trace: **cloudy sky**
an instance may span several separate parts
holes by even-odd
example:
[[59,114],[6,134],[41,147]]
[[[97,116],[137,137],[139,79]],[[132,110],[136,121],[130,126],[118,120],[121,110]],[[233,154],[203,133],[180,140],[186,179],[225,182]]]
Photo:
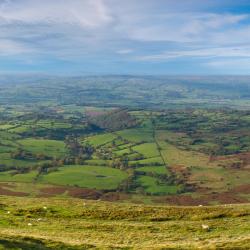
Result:
[[191,74],[250,74],[250,0],[125,0],[0,0],[0,73],[27,73],[34,72],[54,74]]

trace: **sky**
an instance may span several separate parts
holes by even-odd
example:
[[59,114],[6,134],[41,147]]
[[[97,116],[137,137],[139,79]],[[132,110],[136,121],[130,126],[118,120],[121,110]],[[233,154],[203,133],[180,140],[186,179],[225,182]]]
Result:
[[226,74],[245,75],[250,75],[250,0],[244,0],[90,0],[0,0],[0,73],[37,73],[67,75],[96,74],[134,74],[167,75],[171,74],[208,75]]

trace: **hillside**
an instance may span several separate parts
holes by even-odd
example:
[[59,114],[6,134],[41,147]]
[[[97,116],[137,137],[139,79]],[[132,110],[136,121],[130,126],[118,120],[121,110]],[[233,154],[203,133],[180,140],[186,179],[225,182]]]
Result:
[[[250,183],[250,119],[247,77],[207,78],[157,77],[107,77],[63,78],[39,78],[13,79],[13,83],[9,85],[1,85],[0,94],[0,249],[134,249],[247,249],[250,244]],[[224,82],[228,82],[226,90]]]
[[134,205],[126,203],[112,203],[74,199],[20,198],[1,197],[0,216],[0,249],[39,249],[43,250],[56,249],[149,249],[248,249],[250,242],[250,204],[203,207],[199,206],[193,207],[179,207]]

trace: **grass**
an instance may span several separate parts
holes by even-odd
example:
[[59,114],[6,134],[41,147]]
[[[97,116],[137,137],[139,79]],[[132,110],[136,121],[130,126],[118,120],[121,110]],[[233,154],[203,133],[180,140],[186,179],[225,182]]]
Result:
[[[213,134],[226,136],[225,144],[231,148],[238,135],[247,135],[248,127],[228,133],[211,132],[213,127],[219,123],[224,124],[224,119],[236,119],[240,114],[227,114],[215,112],[205,114],[197,109],[197,123],[204,115],[210,117],[208,122],[201,122],[197,131],[208,131],[198,140],[199,136],[188,132],[194,125],[189,114],[184,111],[175,113],[167,112],[136,111],[132,112],[138,119],[138,127],[107,133],[103,130],[100,134],[92,129],[81,131],[81,126],[89,127],[84,118],[77,111],[81,110],[81,114],[89,112],[86,116],[104,112],[104,109],[98,109],[89,108],[85,110],[83,106],[67,106],[67,115],[72,117],[65,118],[63,108],[58,106],[52,113],[39,120],[31,115],[31,106],[24,111],[28,116],[21,119],[11,116],[11,120],[2,121],[0,127],[0,162],[1,168],[0,181],[31,184],[33,183],[36,172],[32,171],[45,161],[24,159],[14,159],[15,155],[10,153],[20,150],[33,152],[32,159],[40,159],[40,154],[57,158],[60,168],[65,160],[70,160],[71,164],[81,162],[81,166],[62,167],[57,171],[44,175],[34,182],[38,185],[42,183],[50,183],[58,185],[67,185],[100,189],[107,189],[112,190],[118,187],[117,192],[122,188],[130,195],[140,193],[161,194],[176,193],[178,189],[159,183],[161,177],[156,174],[171,174],[171,183],[183,183],[185,195],[201,197],[207,199],[205,195],[215,192],[220,193],[226,192],[238,187],[245,188],[240,186],[249,184],[249,175],[247,170],[248,158],[242,159],[236,155],[229,156],[225,153],[221,159],[209,156],[210,151],[202,150],[216,147],[212,138]],[[94,150],[92,156],[84,153],[85,148],[79,150],[79,156],[71,156],[64,143],[63,138],[75,134],[83,144],[90,143]],[[23,167],[30,168],[30,173],[15,175],[10,170]],[[248,144],[249,136],[241,136],[239,145]],[[243,190],[238,193],[232,193],[232,200],[247,192]],[[122,181],[127,178],[127,173],[131,175],[128,184]],[[146,172],[145,177],[140,177],[140,171]],[[15,116],[20,115],[14,108]],[[62,116],[54,116],[54,111]],[[192,192],[189,184],[194,184]],[[223,202],[220,197],[215,202]],[[74,122],[81,118],[83,122]],[[249,119],[245,117],[244,121],[247,123]],[[27,129],[26,133],[22,133],[23,129]],[[132,177],[135,170],[136,177]],[[110,169],[111,166],[118,169]],[[23,106],[17,108],[22,110]]]
[[226,169],[222,167],[216,166],[218,167],[206,167],[208,168],[195,167],[191,169],[191,176],[190,180],[192,181],[199,182],[203,182],[200,184],[202,187],[206,187],[214,190],[220,192],[224,190],[225,191],[236,186],[244,185],[249,184],[249,177],[244,171],[235,169]]
[[13,176],[13,171],[8,171],[4,172],[0,172],[0,182],[30,182],[34,181],[34,179],[37,175],[38,174],[37,171],[33,171],[23,174],[14,174]]
[[25,160],[13,159],[12,159],[10,154],[8,153],[0,153],[0,164],[2,164],[6,166],[13,167],[13,166],[16,167],[20,168],[23,167],[32,166],[40,161]]
[[[250,242],[249,225],[250,215],[250,205],[219,206],[203,207],[180,207],[148,206],[90,201],[73,199],[18,198],[2,197],[0,211],[0,246],[4,249],[63,249],[184,249],[248,249]],[[209,230],[202,230],[202,224],[209,225]],[[28,227],[28,223],[33,224]]]
[[92,159],[90,160],[85,160],[85,164],[88,165],[102,166],[106,166],[111,162],[108,160],[96,159]]
[[124,130],[116,132],[116,134],[120,136],[126,140],[130,141],[131,142],[153,142],[153,137],[152,132],[151,130],[139,129],[127,129],[125,130]]
[[0,129],[0,137],[2,141],[2,139],[7,140],[15,140],[19,138],[21,136],[15,135],[17,134],[10,133],[7,131],[1,131]]
[[96,147],[100,146],[112,141],[116,138],[116,135],[115,135],[111,133],[104,133],[106,134],[97,135],[87,138],[87,141],[92,145]]
[[59,170],[55,172],[50,173],[41,177],[40,182],[53,184],[60,185],[66,185],[83,187],[87,188],[91,188],[109,190],[115,189],[123,180],[127,178],[126,172],[120,170],[107,167],[93,166],[89,166],[73,165],[71,166],[67,166],[59,168]]
[[130,154],[131,152],[129,148],[125,148],[125,149],[114,151],[114,154],[118,156],[121,156]]
[[136,168],[136,170],[146,172],[150,172],[160,174],[167,174],[168,172],[168,171],[165,166],[144,166],[146,167],[142,167]]
[[31,130],[31,126],[25,125],[19,125],[21,126],[17,126],[13,128],[8,130],[9,132],[14,133],[21,134],[25,132],[27,132]]
[[28,139],[19,140],[18,143],[20,143],[24,148],[24,149],[33,153],[42,154],[50,156],[55,156],[59,157],[60,156],[64,156],[67,152],[67,150],[63,141],[53,140],[44,139],[40,139],[26,138]]
[[162,183],[158,183],[156,178],[148,176],[140,176],[137,181],[144,187],[144,189],[147,193],[154,194],[176,194],[179,189],[179,186],[175,185],[169,185]]
[[59,122],[51,120],[41,120],[36,123],[36,126],[38,126],[49,129],[58,129],[62,128],[67,129],[72,127],[72,125],[68,123],[63,122]]
[[158,164],[159,164],[159,165],[163,163],[163,162],[161,157],[154,157],[146,159],[145,159],[134,161],[129,162],[133,165],[134,164],[144,164],[149,165],[153,163]]
[[156,157],[159,156],[159,152],[157,148],[157,145],[154,143],[143,143],[145,144],[141,144],[133,147],[133,150],[143,155],[144,155],[145,159],[146,158]]
[[13,147],[9,146],[0,146],[0,154],[3,153],[8,153],[14,150]]
[[7,130],[13,127],[15,125],[9,124],[0,124],[0,130]]
[[166,142],[165,140],[167,137],[167,133],[166,135],[164,131],[157,131],[156,136],[156,138],[158,142],[161,149],[162,155],[166,163],[170,165],[182,165],[187,167],[196,166],[207,166],[209,163],[209,156],[205,155],[205,154],[193,151],[183,150],[176,147]]

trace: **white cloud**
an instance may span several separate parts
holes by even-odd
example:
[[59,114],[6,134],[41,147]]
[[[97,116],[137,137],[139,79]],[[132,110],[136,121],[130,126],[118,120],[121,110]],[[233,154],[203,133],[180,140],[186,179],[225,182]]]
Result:
[[123,54],[125,55],[126,54],[131,54],[133,51],[133,49],[122,49],[115,52],[118,54],[124,55]]
[[[196,0],[192,0],[183,2],[168,0],[141,0],[13,0],[0,1],[0,55],[10,55],[21,54],[31,56],[43,55],[55,57],[64,60],[78,58],[85,60],[92,56],[109,55],[126,58],[137,61],[162,61],[181,58],[216,58],[220,57],[229,58],[249,58],[250,45],[250,35],[249,14],[221,13],[215,13],[203,9],[205,5],[219,4],[217,0],[206,1],[206,3]],[[220,2],[228,3],[229,0]]]
[[14,55],[19,54],[26,53],[30,53],[35,52],[32,49],[25,46],[22,46],[21,44],[11,40],[4,39],[0,39],[0,56]]
[[164,61],[179,58],[184,58],[188,57],[193,58],[197,57],[200,58],[216,58],[220,57],[231,58],[236,57],[249,58],[250,60],[250,46],[245,46],[247,47],[222,47],[216,48],[194,49],[183,50],[173,51],[166,51],[159,54],[140,56],[136,57],[136,60],[143,61]]
[[33,24],[46,24],[51,25],[56,24],[60,24],[79,25],[86,28],[94,28],[102,26],[107,24],[112,21],[112,19],[108,12],[106,7],[102,0],[56,0],[30,0],[14,1],[8,0],[10,1],[4,1],[0,8],[0,17],[2,20],[2,22],[10,23]]
[[226,14],[200,13],[175,13],[162,15],[154,18],[145,19],[143,16],[141,21],[136,20],[136,26],[131,20],[127,23],[121,25],[122,32],[125,32],[132,39],[143,41],[149,41],[153,42],[155,41],[186,42],[191,42],[206,41],[209,36],[211,40],[216,40],[216,36],[221,33],[227,34],[228,31],[230,31],[232,26],[235,25],[244,20],[247,20],[250,16],[244,14],[240,15]]
[[224,60],[226,59],[221,59],[209,62],[204,63],[203,65],[213,71],[215,70],[219,71],[228,72],[231,74],[237,74],[241,73],[246,74],[246,72],[249,72],[250,64],[250,60],[246,58],[232,58],[234,59],[230,59]]

